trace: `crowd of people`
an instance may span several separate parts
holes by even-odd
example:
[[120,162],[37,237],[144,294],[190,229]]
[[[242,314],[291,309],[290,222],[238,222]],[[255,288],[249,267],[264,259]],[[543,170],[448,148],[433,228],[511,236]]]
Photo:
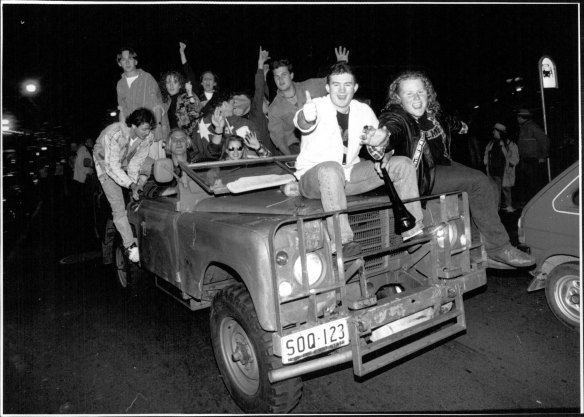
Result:
[[[518,182],[525,181],[523,201],[543,185],[544,171],[541,163],[546,161],[549,146],[547,136],[532,120],[529,110],[520,110],[516,115],[521,128],[517,144],[511,138],[505,125],[498,121],[493,127],[493,138],[486,148],[484,156],[485,172],[454,162],[450,155],[451,134],[467,134],[468,125],[455,117],[445,114],[438,101],[432,82],[424,73],[413,71],[403,72],[389,85],[387,103],[378,117],[369,105],[353,98],[359,86],[355,72],[348,62],[349,51],[344,47],[335,48],[336,62],[325,77],[295,82],[292,63],[287,59],[271,60],[268,51],[259,48],[253,93],[222,91],[217,73],[205,69],[198,79],[186,56],[186,44],[179,43],[182,71],[169,70],[157,81],[149,73],[138,67],[138,54],[130,47],[121,48],[117,55],[117,63],[124,70],[117,86],[119,121],[102,130],[93,147],[93,161],[89,160],[88,145],[77,151],[75,169],[81,173],[74,179],[83,184],[86,175],[95,174],[111,206],[114,221],[131,261],[139,263],[139,251],[127,218],[122,190],[128,188],[136,200],[148,177],[154,160],[169,156],[178,168],[178,160],[193,163],[212,160],[232,160],[280,155],[297,155],[295,192],[306,198],[320,199],[326,212],[347,209],[347,195],[359,194],[384,185],[382,170],[386,170],[402,200],[421,196],[460,190],[467,192],[473,221],[485,239],[487,253],[492,266],[527,267],[534,265],[534,258],[512,245],[498,213],[500,206],[507,211],[514,211],[511,193],[517,171]],[[362,249],[354,241],[348,217],[340,216],[340,238],[335,238],[331,220],[327,224],[334,251],[341,250],[345,256],[357,255]],[[402,233],[403,240],[434,232],[423,227],[423,211],[419,201],[405,204],[416,220],[414,227]],[[275,97],[269,104],[267,75],[271,71],[277,90]]]

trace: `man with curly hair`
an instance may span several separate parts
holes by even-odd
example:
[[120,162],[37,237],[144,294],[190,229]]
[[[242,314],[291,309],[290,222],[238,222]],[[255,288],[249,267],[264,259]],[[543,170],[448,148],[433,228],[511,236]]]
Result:
[[[388,101],[379,118],[380,124],[388,130],[390,136],[388,149],[393,149],[393,155],[402,155],[411,158],[417,171],[419,191],[421,195],[437,194],[455,191],[467,191],[469,198],[469,204],[472,218],[478,229],[485,238],[490,267],[507,268],[528,267],[534,265],[535,261],[530,255],[521,251],[510,244],[509,236],[499,217],[494,184],[483,172],[465,166],[450,159],[450,136],[452,132],[466,134],[469,126],[455,118],[444,115],[437,99],[437,95],[429,78],[425,74],[415,71],[407,71],[398,76],[390,85],[388,93]],[[387,153],[384,162],[390,159],[392,153]]]

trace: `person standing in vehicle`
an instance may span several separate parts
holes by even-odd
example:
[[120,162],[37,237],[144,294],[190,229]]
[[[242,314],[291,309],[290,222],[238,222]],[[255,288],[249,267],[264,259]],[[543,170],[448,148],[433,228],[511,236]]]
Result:
[[99,136],[94,147],[93,156],[97,175],[112,210],[113,222],[121,236],[128,258],[133,262],[139,262],[139,250],[127,217],[126,207],[122,188],[128,188],[132,193],[132,199],[137,200],[148,175],[140,176],[140,169],[147,158],[150,147],[154,139],[153,128],[156,124],[155,115],[147,108],[137,108],[126,118],[124,123],[118,122],[106,127]]
[[499,217],[494,188],[488,177],[481,171],[470,168],[451,160],[449,149],[451,132],[466,133],[468,128],[465,123],[451,117],[444,116],[440,105],[436,99],[437,95],[430,80],[425,74],[415,71],[406,71],[399,75],[390,85],[388,93],[388,101],[380,116],[380,126],[384,126],[390,133],[390,148],[394,149],[396,155],[403,155],[411,158],[417,170],[420,195],[440,194],[459,190],[467,192],[472,218],[478,229],[484,237],[487,254],[493,267],[528,267],[535,264],[535,258],[511,245],[508,234]]
[[519,133],[517,145],[519,150],[520,162],[517,168],[517,192],[521,206],[531,199],[547,182],[547,168],[546,163],[549,156],[549,139],[541,127],[532,120],[533,114],[527,109],[520,109],[516,114],[519,127]]
[[[331,67],[326,83],[327,96],[313,99],[307,90],[304,105],[294,116],[294,125],[302,132],[301,149],[296,161],[296,175],[299,180],[299,191],[302,196],[313,199],[321,199],[324,211],[334,211],[347,209],[347,195],[357,195],[384,185],[384,181],[380,175],[380,169],[386,169],[401,199],[418,198],[415,169],[410,159],[405,157],[387,157],[381,165],[370,160],[360,160],[359,155],[362,145],[376,145],[366,147],[374,159],[381,159],[385,154],[385,146],[387,142],[387,130],[378,127],[378,121],[372,109],[366,104],[353,99],[358,87],[352,68],[346,63],[337,63]],[[354,235],[349,223],[348,217],[346,213],[340,215],[340,227],[343,256],[357,256],[361,251],[360,245],[353,241]],[[401,234],[404,239],[409,239],[423,232],[423,215],[420,202],[416,201],[405,204],[417,221],[414,228]],[[335,239],[332,218],[328,217],[327,223],[329,235],[334,246]]]
[[498,197],[502,197],[501,209],[507,212],[511,213],[515,211],[512,205],[512,200],[511,189],[515,182],[515,168],[519,161],[519,153],[517,145],[511,140],[507,132],[506,126],[501,123],[496,123],[493,128],[493,139],[487,144],[484,155],[484,162],[486,169],[487,175],[493,179],[497,186],[498,193]]
[[116,86],[119,112],[119,122],[124,123],[126,117],[136,109],[143,107],[152,111],[155,116],[155,123],[152,127],[154,141],[149,152],[149,156],[153,159],[165,158],[165,153],[163,147],[163,141],[166,140],[170,130],[169,125],[168,116],[164,109],[161,93],[158,84],[151,74],[141,69],[137,68],[138,61],[137,54],[132,48],[126,47],[122,47],[117,55],[117,59],[118,65],[124,70],[121,77]]

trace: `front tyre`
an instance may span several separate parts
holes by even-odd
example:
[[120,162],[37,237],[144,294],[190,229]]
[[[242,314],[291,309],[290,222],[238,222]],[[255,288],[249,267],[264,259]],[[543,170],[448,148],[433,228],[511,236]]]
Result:
[[553,269],[549,275],[545,291],[548,304],[554,315],[565,325],[572,329],[578,329],[580,324],[580,317],[581,305],[580,296],[581,288],[580,273],[578,264],[574,262],[570,262],[558,266]]
[[272,334],[261,329],[251,298],[243,284],[238,283],[219,292],[214,298],[210,317],[211,337],[216,360],[226,386],[237,405],[246,413],[287,413],[295,407],[301,397],[302,381],[299,377],[271,384],[268,378],[268,371],[282,365],[281,361],[273,355]]

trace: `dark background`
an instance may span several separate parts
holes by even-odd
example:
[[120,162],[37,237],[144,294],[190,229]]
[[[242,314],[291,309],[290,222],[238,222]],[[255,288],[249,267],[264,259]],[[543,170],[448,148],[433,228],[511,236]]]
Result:
[[[119,46],[131,45],[138,51],[139,66],[158,78],[164,70],[180,68],[178,41],[187,43],[187,57],[197,73],[209,67],[220,74],[222,87],[229,89],[251,88],[260,44],[274,59],[286,57],[293,61],[296,81],[320,75],[335,61],[333,48],[341,44],[350,50],[350,62],[358,68],[361,97],[369,98],[375,111],[382,107],[389,81],[403,68],[421,68],[427,72],[435,84],[442,104],[450,111],[457,111],[467,119],[478,116],[488,124],[495,118],[509,118],[512,107],[530,107],[541,122],[538,63],[542,55],[550,55],[556,64],[560,89],[546,91],[546,101],[550,105],[548,123],[555,136],[577,136],[578,100],[578,4],[336,4],[332,5],[162,4],[102,4],[93,5],[3,4],[3,112],[16,113],[20,122],[36,126],[59,126],[66,136],[97,137],[101,128],[112,121],[107,110],[117,107],[115,85],[122,72],[115,61]],[[37,79],[42,87],[40,93],[32,99],[22,97],[19,91],[21,81],[27,78]],[[524,91],[512,96],[513,87],[504,80],[519,76],[523,78]]]

